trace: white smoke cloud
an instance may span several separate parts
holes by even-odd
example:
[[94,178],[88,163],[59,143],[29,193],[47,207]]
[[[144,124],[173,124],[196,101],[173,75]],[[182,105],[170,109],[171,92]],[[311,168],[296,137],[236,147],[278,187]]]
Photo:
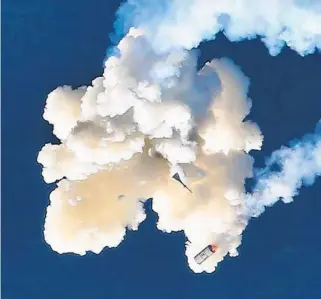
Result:
[[[71,252],[82,255],[89,251],[99,253],[106,247],[116,247],[122,242],[127,230],[136,230],[145,218],[144,201],[152,199],[152,208],[159,216],[157,228],[166,232],[183,231],[187,237],[186,254],[189,267],[195,272],[213,272],[226,255],[237,256],[243,233],[251,217],[256,217],[280,198],[289,203],[303,182],[311,183],[320,172],[319,142],[304,141],[291,148],[283,148],[273,154],[265,169],[254,174],[258,182],[252,194],[246,194],[245,179],[253,176],[253,160],[249,151],[261,149],[263,138],[258,125],[244,119],[249,115],[252,103],[248,96],[249,80],[233,62],[227,59],[214,59],[197,71],[197,54],[189,50],[205,39],[212,38],[221,28],[233,40],[261,34],[273,55],[284,41],[302,55],[320,47],[320,29],[316,20],[320,13],[319,8],[307,10],[294,1],[276,1],[260,6],[253,1],[242,1],[237,5],[231,1],[218,1],[214,2],[189,0],[185,1],[174,0],[166,9],[166,14],[147,19],[141,14],[135,14],[139,28],[131,28],[116,47],[120,55],[106,59],[103,75],[93,80],[91,86],[73,89],[67,86],[60,87],[48,94],[44,117],[53,127],[53,133],[62,141],[59,145],[46,144],[39,153],[37,161],[43,165],[42,175],[47,183],[57,182],[57,188],[51,193],[46,215],[44,233],[46,242],[58,253]],[[200,266],[193,257],[206,246],[214,243],[219,249]],[[177,174],[192,192],[170,177]],[[270,167],[277,162],[282,170],[274,173]],[[302,27],[297,27],[295,15],[301,18]],[[136,1],[130,1],[135,7]]]
[[[158,228],[167,232],[183,230],[189,240],[186,251],[190,266],[196,272],[206,271],[211,272],[227,253],[235,255],[247,221],[242,214],[244,203],[238,199],[232,199],[228,194],[233,192],[244,193],[244,180],[252,175],[252,158],[246,153],[253,149],[261,149],[262,138],[259,128],[254,124],[244,119],[250,111],[251,101],[247,97],[249,81],[235,65],[227,59],[213,60],[197,73],[195,55],[185,51],[159,55],[153,51],[151,45],[140,31],[132,29],[119,45],[120,57],[111,57],[106,61],[103,77],[95,79],[91,87],[74,90],[68,87],[59,88],[48,95],[45,113],[54,127],[54,131],[63,142],[59,145],[46,144],[38,155],[38,162],[44,166],[43,173],[46,182],[52,182],[65,177],[51,195],[45,223],[45,240],[59,253],[71,252],[82,254],[91,251],[98,253],[105,247],[116,247],[123,239],[127,228],[136,230],[145,217],[143,202],[149,198],[153,197],[153,208],[159,215]],[[201,267],[194,262],[193,255],[209,242],[219,242],[219,251]],[[194,192],[189,192],[170,177],[178,171],[182,179]],[[58,106],[73,107],[61,114],[55,112]],[[160,64],[162,71],[156,72]]]
[[46,105],[43,118],[53,125],[53,132],[60,140],[64,140],[75,126],[80,117],[80,100],[85,92],[85,88],[80,88],[76,90],[72,90],[70,86],[65,86],[58,88],[49,94],[46,103]]
[[321,2],[317,0],[273,0],[267,1],[261,0],[217,0],[213,1],[205,0],[176,0],[152,1],[130,0],[122,6],[118,13],[121,23],[127,23],[145,29],[156,50],[163,51],[170,51],[175,48],[191,49],[198,46],[202,41],[214,39],[217,33],[221,31],[232,41],[238,41],[244,39],[251,39],[259,36],[268,48],[271,55],[277,55],[285,44],[302,55],[312,53],[316,50],[321,50]]
[[136,154],[131,160],[121,162],[110,169],[98,172],[89,176],[84,180],[71,180],[65,179],[59,182],[57,188],[50,194],[50,204],[47,210],[44,233],[46,242],[58,253],[72,252],[83,256],[88,250],[98,254],[105,247],[116,247],[123,239],[127,229],[137,230],[139,225],[146,217],[143,204],[159,185],[166,185],[168,168],[166,164],[156,159],[152,159],[146,155]]

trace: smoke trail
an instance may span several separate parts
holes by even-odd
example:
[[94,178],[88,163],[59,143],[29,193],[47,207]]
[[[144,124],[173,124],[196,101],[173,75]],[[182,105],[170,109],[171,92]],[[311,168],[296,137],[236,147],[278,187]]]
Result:
[[[321,148],[320,121],[317,126],[314,134],[309,134],[303,137],[302,140],[295,140],[290,143],[289,147],[284,147],[272,153],[271,157],[266,162],[266,168],[258,170],[255,176],[258,181],[251,195],[247,199],[247,205],[249,209],[248,216],[257,217],[264,211],[265,207],[271,206],[281,199],[285,203],[289,203],[293,201],[293,197],[297,195],[302,185],[309,186],[313,184],[317,176],[321,175]],[[281,170],[277,171],[272,170],[276,166]]]
[[274,0],[270,1],[246,0],[237,1],[231,0],[217,0],[213,1],[203,0],[173,0],[155,1],[129,0],[120,7],[115,27],[118,32],[126,32],[132,26],[142,28],[146,33],[156,49],[160,51],[170,51],[176,48],[190,49],[199,45],[202,41],[214,39],[217,33],[221,31],[232,41],[238,41],[244,39],[251,39],[259,36],[268,48],[271,55],[277,55],[285,44],[303,56],[321,50],[321,2],[317,0]]
[[[89,251],[99,253],[106,247],[116,247],[123,241],[127,230],[136,230],[145,218],[144,202],[152,197],[152,208],[159,216],[157,228],[166,232],[183,231],[187,237],[186,254],[190,268],[195,272],[213,272],[226,255],[235,256],[250,217],[257,216],[281,197],[287,202],[295,194],[302,180],[311,180],[318,172],[317,143],[305,143],[288,150],[283,149],[273,154],[264,171],[256,173],[258,183],[253,194],[245,194],[244,180],[253,176],[253,160],[248,152],[261,149],[263,137],[257,124],[244,120],[250,112],[251,102],[247,95],[250,80],[228,59],[215,59],[205,65],[201,70],[197,70],[197,53],[190,49],[196,46],[203,40],[213,38],[220,29],[232,40],[253,37],[258,34],[263,37],[272,54],[276,54],[284,42],[303,55],[320,48],[320,30],[317,19],[320,15],[319,7],[307,10],[294,1],[277,2],[259,7],[249,0],[235,5],[230,1],[215,1],[175,1],[153,2],[153,13],[149,2],[130,1],[120,9],[118,23],[133,25],[111,53],[117,53],[105,61],[103,75],[93,80],[92,85],[73,89],[67,86],[59,87],[48,95],[44,117],[53,127],[53,132],[61,141],[59,145],[46,144],[39,153],[37,161],[43,165],[42,175],[47,183],[57,182],[57,188],[50,194],[50,204],[47,209],[44,233],[46,242],[58,253],[73,252],[82,255]],[[218,251],[200,266],[193,258],[205,245],[217,243]],[[192,194],[171,178],[175,173],[179,173],[181,180],[192,190]],[[308,162],[302,175],[292,173],[292,167]],[[271,173],[270,168],[273,163],[279,163],[282,169],[280,173]],[[303,153],[313,148],[315,152],[308,161]],[[299,16],[302,26],[298,27],[294,16]]]

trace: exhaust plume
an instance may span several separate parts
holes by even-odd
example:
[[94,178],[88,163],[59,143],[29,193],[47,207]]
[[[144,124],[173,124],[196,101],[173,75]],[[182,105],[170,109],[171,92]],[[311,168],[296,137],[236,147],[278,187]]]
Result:
[[[152,207],[159,217],[157,227],[164,232],[183,231],[187,237],[186,254],[189,267],[195,272],[214,272],[217,265],[226,255],[237,256],[243,233],[251,217],[256,217],[281,197],[287,203],[295,195],[302,182],[312,183],[320,168],[317,134],[313,138],[275,152],[268,161],[265,169],[253,173],[253,160],[249,151],[261,149],[263,137],[258,126],[245,118],[249,115],[252,103],[247,96],[250,81],[235,64],[227,58],[214,59],[197,70],[197,52],[191,49],[204,40],[212,38],[222,29],[232,41],[260,34],[272,53],[276,55],[283,41],[303,55],[320,48],[320,29],[315,22],[320,13],[319,7],[306,11],[302,3],[290,1],[274,1],[266,11],[249,0],[236,5],[230,1],[210,3],[203,1],[175,1],[155,2],[156,15],[150,14],[150,4],[143,9],[137,1],[130,1],[119,10],[120,21],[136,25],[130,28],[114,49],[116,54],[105,59],[103,76],[94,79],[91,85],[73,89],[68,86],[59,87],[48,95],[43,118],[53,125],[53,132],[60,139],[60,144],[45,144],[38,156],[38,161],[43,167],[42,174],[46,183],[56,182],[57,188],[51,193],[44,226],[44,238],[53,250],[61,254],[71,252],[82,255],[89,251],[99,254],[105,247],[117,247],[123,240],[128,230],[137,230],[146,217],[143,203],[152,199]],[[205,247],[215,243],[216,252],[200,265],[195,262],[194,256]],[[258,180],[253,193],[247,194],[244,186],[245,180],[254,176]],[[309,21],[300,29],[295,22],[295,14]],[[280,173],[272,172],[271,167],[276,163],[281,167]],[[177,173],[186,188],[172,178]],[[129,11],[135,17],[129,20]],[[305,155],[311,149],[314,154]]]
[[[244,202],[226,196],[231,190],[244,194],[244,179],[251,176],[253,160],[247,153],[253,149],[261,149],[262,137],[257,125],[243,119],[250,113],[251,101],[247,96],[249,81],[229,59],[214,59],[197,72],[196,65],[196,56],[193,52],[177,51],[166,54],[157,54],[142,32],[132,28],[118,45],[120,56],[109,58],[106,62],[103,76],[94,80],[92,86],[73,90],[69,87],[58,88],[48,95],[44,116],[54,126],[54,132],[61,141],[59,145],[45,144],[37,159],[43,166],[43,176],[47,183],[62,179],[50,196],[50,204],[47,210],[44,235],[46,240],[54,250],[60,253],[71,252],[82,254],[91,251],[98,253],[105,247],[116,247],[123,239],[127,229],[136,230],[145,217],[143,202],[153,197],[153,210],[159,214],[158,228],[167,232],[183,230],[189,240],[186,252],[191,268],[198,273],[205,270],[193,261],[193,255],[207,242],[220,242],[219,251],[204,269],[213,272],[216,265],[228,252],[234,255],[247,221],[242,213]],[[182,180],[194,193],[189,192],[171,177],[178,172]],[[62,107],[64,113],[56,113]]]
[[269,1],[247,0],[217,0],[213,1],[203,0],[169,0],[159,1],[137,0],[129,0],[121,6],[117,13],[118,18],[115,24],[116,30],[122,33],[127,31],[131,26],[143,28],[157,51],[168,51],[179,48],[191,49],[198,46],[200,42],[214,39],[218,32],[222,31],[230,41],[236,41],[260,37],[269,50],[271,55],[277,55],[285,44],[303,56],[321,50],[321,4],[319,0],[275,0]]
[[[285,203],[289,203],[293,201],[293,197],[298,195],[298,191],[302,185],[309,186],[313,184],[317,176],[321,175],[321,136],[320,132],[321,126],[321,121],[319,121],[314,134],[308,134],[300,140],[291,141],[288,148],[284,146],[272,153],[271,157],[267,159],[265,168],[258,170],[255,176],[258,181],[251,195],[249,195],[246,201],[249,209],[249,215],[253,217],[258,217],[264,211],[265,207],[272,206],[280,199]],[[279,171],[272,170],[273,167],[278,167]]]

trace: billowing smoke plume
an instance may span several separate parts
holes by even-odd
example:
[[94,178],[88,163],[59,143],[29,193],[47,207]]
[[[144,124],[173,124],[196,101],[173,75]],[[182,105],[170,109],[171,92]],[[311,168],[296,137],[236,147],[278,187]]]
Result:
[[[281,197],[286,203],[294,196],[302,181],[310,182],[319,173],[318,142],[299,143],[292,148],[275,152],[264,170],[255,174],[259,180],[252,194],[246,194],[244,185],[246,179],[253,176],[253,159],[248,153],[252,150],[261,150],[263,139],[259,128],[254,122],[244,120],[251,110],[251,101],[247,96],[249,80],[233,62],[227,59],[214,59],[197,71],[197,55],[191,48],[218,30],[209,16],[221,11],[226,13],[228,5],[216,1],[216,10],[210,13],[212,4],[208,2],[208,10],[203,7],[204,1],[198,1],[200,7],[193,9],[197,1],[185,1],[187,6],[180,7],[181,1],[173,1],[166,8],[165,16],[160,13],[149,21],[140,14],[136,15],[141,27],[130,29],[117,46],[118,55],[106,59],[103,76],[96,78],[90,86],[76,89],[66,86],[60,87],[50,93],[47,98],[44,117],[53,127],[53,133],[61,140],[60,144],[46,144],[39,153],[37,161],[43,165],[43,178],[48,183],[57,182],[57,188],[50,194],[50,204],[47,209],[44,234],[46,242],[58,253],[72,252],[82,255],[89,251],[99,253],[106,247],[116,247],[122,242],[127,230],[137,230],[140,224],[146,217],[144,206],[145,200],[152,200],[152,207],[159,217],[157,227],[166,232],[183,231],[187,237],[186,254],[190,268],[195,272],[213,272],[218,262],[222,261],[226,255],[235,256],[250,217],[257,216]],[[251,14],[247,21],[236,13],[231,17],[228,32],[236,37],[233,22],[240,22],[239,37],[245,32],[264,34],[248,30],[250,25],[259,30],[252,21],[261,16]],[[303,45],[297,35],[286,41],[301,53],[320,46],[317,28],[313,33],[313,43]],[[210,258],[198,266],[193,257],[208,244],[216,244],[219,248]],[[282,24],[291,32],[299,29],[290,22],[283,24],[289,17],[282,14]],[[266,22],[264,29],[271,33],[268,45],[275,45],[270,41],[276,27]],[[192,193],[171,177],[177,173]],[[277,162],[282,170],[277,173],[271,172],[270,166]],[[192,22],[185,29],[188,35],[179,31],[188,22]],[[236,12],[242,13],[241,7],[233,6]]]
[[302,55],[312,53],[316,50],[321,50],[321,2],[317,0],[272,0],[268,1],[262,0],[170,0],[155,1],[143,0],[129,0],[119,9],[116,27],[125,30],[130,26],[136,26],[145,30],[155,49],[159,51],[170,51],[175,48],[191,49],[198,46],[201,41],[214,39],[217,33],[221,31],[232,41],[238,41],[244,39],[251,39],[259,36],[268,48],[271,55],[277,55],[285,44]]
[[[68,87],[58,88],[48,95],[44,117],[53,125],[55,134],[62,142],[58,145],[46,144],[39,154],[38,161],[43,164],[43,175],[46,182],[50,183],[65,177],[51,195],[45,223],[45,239],[58,253],[73,252],[81,254],[91,251],[98,253],[105,247],[117,246],[123,239],[127,228],[136,230],[145,217],[143,202],[149,198],[153,197],[153,208],[159,215],[158,228],[167,232],[183,230],[189,241],[186,252],[191,266],[195,271],[203,271],[193,260],[194,255],[206,243],[220,242],[220,249],[214,259],[204,268],[208,271],[213,271],[216,265],[227,253],[236,254],[236,249],[241,241],[241,234],[247,222],[243,212],[244,202],[228,196],[231,192],[244,194],[244,180],[252,175],[252,159],[247,153],[253,149],[260,149],[262,142],[260,131],[255,124],[244,120],[250,111],[251,103],[247,96],[249,81],[233,63],[226,59],[212,61],[197,72],[195,54],[186,51],[172,52],[166,55],[156,55],[147,39],[140,31],[133,29],[119,44],[120,58],[112,57],[107,60],[103,77],[95,79],[91,87],[74,90]],[[178,172],[181,178],[194,192],[189,192],[171,177]]]

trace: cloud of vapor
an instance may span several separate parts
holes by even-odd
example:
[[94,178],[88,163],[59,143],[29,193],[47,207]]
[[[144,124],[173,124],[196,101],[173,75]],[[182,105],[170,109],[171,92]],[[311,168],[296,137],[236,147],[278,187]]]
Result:
[[[260,150],[262,143],[262,135],[257,125],[244,119],[250,113],[251,101],[247,96],[249,81],[229,59],[212,60],[197,72],[195,53],[180,50],[164,54],[157,54],[141,30],[131,29],[118,45],[120,57],[111,57],[106,61],[103,76],[95,79],[91,86],[73,90],[69,87],[60,87],[50,93],[47,99],[44,116],[53,126],[54,133],[62,141],[59,145],[46,144],[39,153],[37,161],[43,165],[43,177],[48,184],[62,179],[51,194],[45,222],[45,239],[55,251],[61,253],[72,252],[83,255],[88,251],[98,253],[105,247],[116,247],[123,239],[127,229],[135,230],[146,217],[143,202],[153,197],[152,207],[159,217],[157,227],[165,232],[184,231],[188,240],[186,252],[190,267],[196,272],[212,272],[226,254],[236,255],[247,220],[244,216],[244,202],[232,194],[244,194],[244,180],[252,175],[253,160],[248,153],[251,149]],[[201,267],[195,263],[193,257],[204,245],[215,242],[221,244],[218,252]],[[178,172],[181,178],[194,192],[189,192],[170,176]]]
[[[166,1],[140,1],[130,0],[118,12],[118,24],[123,23],[125,29],[133,25],[120,40],[113,52],[118,54],[105,59],[103,75],[94,79],[91,85],[73,89],[68,86],[59,87],[48,95],[43,116],[53,127],[53,133],[60,139],[60,144],[45,144],[38,155],[38,162],[43,165],[42,174],[46,183],[56,183],[56,189],[51,193],[44,226],[45,239],[52,249],[61,254],[71,252],[82,255],[89,251],[99,254],[105,247],[117,247],[123,240],[128,230],[137,230],[146,217],[143,203],[152,199],[152,208],[158,215],[157,228],[165,232],[182,231],[186,234],[186,255],[189,266],[194,272],[214,272],[216,267],[227,255],[237,256],[243,233],[251,217],[256,217],[282,197],[283,202],[290,202],[302,183],[311,184],[320,171],[320,144],[317,132],[301,141],[274,152],[263,170],[253,171],[253,160],[249,151],[261,149],[263,137],[258,126],[245,118],[250,114],[252,103],[248,96],[249,80],[235,64],[227,58],[214,59],[197,70],[197,52],[191,49],[203,40],[212,39],[221,29],[232,41],[261,35],[272,55],[277,54],[285,43],[302,55],[321,49],[320,6],[316,1],[273,0],[268,3],[253,0],[231,1],[182,0]],[[208,244],[217,244],[218,250],[200,266],[193,257]],[[258,181],[251,194],[245,193],[245,179],[253,177]],[[177,173],[192,193],[171,177]],[[277,172],[271,168],[276,164],[281,169]]]
[[159,1],[137,0],[129,0],[121,6],[118,12],[118,19],[115,25],[116,29],[125,31],[131,26],[143,28],[157,51],[166,51],[178,48],[191,49],[198,46],[202,41],[214,39],[217,33],[221,31],[232,41],[237,41],[245,39],[251,39],[259,36],[268,48],[271,55],[277,55],[285,44],[301,55],[305,55],[321,49],[321,2],[317,0],[273,0],[269,1],[259,0],[217,0],[213,1],[203,0],[169,0]]

